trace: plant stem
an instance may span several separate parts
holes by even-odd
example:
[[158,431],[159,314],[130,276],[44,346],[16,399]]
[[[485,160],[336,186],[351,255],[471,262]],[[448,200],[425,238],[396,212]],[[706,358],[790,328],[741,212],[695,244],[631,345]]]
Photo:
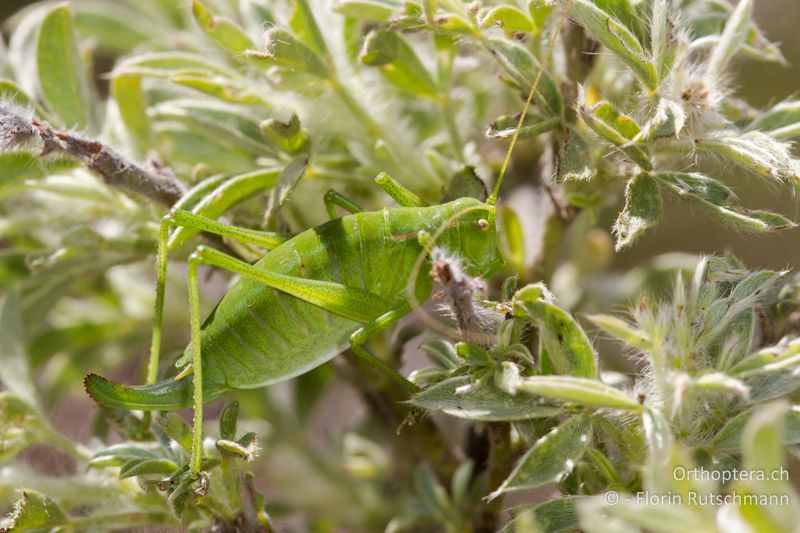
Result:
[[68,131],[56,131],[47,123],[39,120],[8,104],[3,104],[0,108],[0,137],[5,145],[23,144],[36,139],[42,143],[42,156],[54,153],[61,153],[77,159],[109,185],[137,193],[167,206],[173,205],[183,194],[185,188],[167,169],[157,168],[146,168],[131,161],[115,150],[99,141],[87,139]]

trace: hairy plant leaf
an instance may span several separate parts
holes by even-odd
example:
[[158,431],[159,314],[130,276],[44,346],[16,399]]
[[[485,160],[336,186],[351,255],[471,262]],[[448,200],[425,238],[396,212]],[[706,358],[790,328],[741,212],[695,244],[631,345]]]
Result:
[[557,181],[560,183],[573,180],[578,181],[588,181],[595,175],[596,169],[591,157],[591,149],[585,138],[573,129],[569,129],[567,138],[562,145],[557,164]]
[[512,472],[499,488],[489,495],[489,499],[493,499],[505,493],[539,487],[569,474],[583,455],[591,440],[591,423],[589,417],[585,415],[581,415],[570,418],[541,438],[532,446],[520,460]]
[[678,137],[686,122],[687,116],[682,106],[678,102],[663,98],[659,101],[653,116],[644,124],[639,132],[632,141],[637,144],[665,138]]
[[325,57],[328,53],[325,41],[315,19],[311,8],[307,0],[295,0],[293,3],[294,8],[291,16],[289,20],[289,24],[296,35],[312,50],[321,57]]
[[225,17],[215,16],[208,8],[205,4],[198,0],[193,0],[192,5],[192,14],[198,26],[204,32],[216,43],[234,54],[240,54],[246,50],[255,48],[255,44],[247,35],[244,30],[231,20]]
[[40,426],[39,417],[35,408],[23,398],[9,391],[1,391],[0,396],[0,464],[4,464],[40,438],[39,433]]
[[742,436],[743,469],[765,473],[765,479],[754,478],[745,481],[746,490],[752,494],[777,495],[787,495],[794,505],[764,505],[754,506],[748,503],[744,503],[739,507],[750,521],[758,514],[757,522],[769,523],[774,531],[786,531],[794,528],[800,519],[800,512],[797,507],[798,497],[787,478],[773,476],[784,468],[784,427],[788,405],[784,402],[778,401],[764,406],[755,411],[746,424]]
[[[540,134],[558,128],[562,121],[558,117],[546,118],[532,113],[528,113],[523,122],[522,126],[519,130],[518,138],[525,138],[538,136]],[[512,138],[517,128],[519,121],[519,116],[501,116],[494,122],[489,127],[486,132],[486,136],[490,138],[508,139]]]
[[151,137],[151,127],[147,112],[148,104],[147,97],[142,87],[142,75],[122,72],[112,77],[110,85],[110,90],[119,111],[122,120],[127,130],[131,135],[136,151],[140,155],[145,154],[150,147]]
[[110,4],[101,0],[89,0],[72,4],[74,10],[73,17],[75,26],[81,36],[95,41],[98,48],[103,51],[117,54],[130,52],[138,46],[148,43],[164,44],[164,32],[169,29],[154,22],[153,18],[146,17],[138,10],[129,8],[122,4]]
[[167,459],[160,458],[158,459],[146,459],[142,460],[136,459],[130,460],[123,464],[120,469],[119,478],[124,479],[134,477],[150,475],[171,475],[180,468],[177,464]]
[[480,24],[484,28],[495,24],[510,32],[532,32],[536,29],[530,18],[520,9],[512,5],[502,5],[490,9],[482,19]]
[[264,137],[284,151],[291,154],[295,154],[305,150],[308,146],[309,140],[308,134],[301,128],[300,122],[296,114],[292,114],[290,118],[286,123],[275,119],[269,119],[261,124],[261,130]]
[[24,331],[21,313],[22,311],[19,296],[16,291],[10,291],[5,294],[0,312],[0,380],[6,389],[17,395],[38,410],[38,399],[37,388],[33,381],[27,352],[24,341]]
[[156,421],[159,427],[163,429],[164,433],[184,449],[191,450],[191,440],[192,430],[183,418],[176,413],[166,412],[162,412],[157,415]]
[[[721,430],[714,435],[711,444],[715,450],[724,451],[735,451],[740,449],[742,444],[742,436],[747,423],[759,407],[753,407],[730,419]],[[795,405],[789,408],[786,412],[784,422],[783,444],[787,445],[800,443],[800,406]]]
[[308,163],[308,157],[302,156],[295,159],[286,165],[279,176],[275,185],[269,192],[264,218],[264,227],[270,226],[273,223],[278,212],[296,186],[304,174]]
[[774,139],[761,131],[751,131],[743,133],[723,132],[695,140],[695,146],[701,151],[721,156],[757,175],[773,180],[783,181],[787,183],[794,184],[800,180],[800,164],[791,156],[789,144]]
[[789,351],[770,358],[770,354],[757,360],[748,357],[730,371],[732,375],[746,384],[751,390],[751,402],[756,403],[776,398],[792,392],[800,388],[800,354]]
[[610,12],[604,10],[594,2],[589,0],[573,0],[570,5],[570,14],[572,18],[585,28],[599,41],[610,50],[624,63],[629,67],[646,88],[652,91],[657,88],[657,76],[655,68],[648,60],[645,54],[643,46],[631,29],[618,20],[614,18]]
[[661,218],[663,207],[657,181],[650,175],[646,173],[641,173],[629,181],[626,187],[625,197],[626,201],[623,210],[619,215],[613,227],[617,237],[616,247],[617,251],[629,246],[647,230],[656,225]]
[[38,530],[49,530],[68,523],[68,518],[57,504],[40,492],[31,489],[21,488],[19,492],[19,496],[10,515],[10,523],[4,531],[15,532]]
[[442,368],[452,370],[458,368],[459,364],[459,360],[454,345],[446,340],[431,338],[433,339],[427,339],[420,344],[419,348],[425,352],[430,360]]
[[85,66],[80,51],[69,5],[62,4],[54,7],[43,19],[38,34],[36,57],[40,91],[47,107],[56,114],[64,126],[85,129],[94,128],[94,112],[92,106],[92,96],[88,83]]
[[128,444],[114,444],[95,454],[89,462],[89,466],[100,468],[118,466],[122,466],[127,462],[132,460],[141,461],[145,460],[158,459],[158,456],[153,452],[142,447]]
[[504,526],[501,533],[522,533],[530,531],[535,531],[543,533],[569,533],[578,530],[579,525],[578,512],[576,506],[588,496],[565,496],[531,506],[520,507],[512,509],[514,518]]
[[571,376],[563,376],[548,375],[525,377],[519,385],[518,390],[568,403],[573,403],[590,407],[601,407],[637,411],[641,410],[640,404],[618,389],[611,387],[597,380]]
[[[538,60],[524,47],[507,39],[493,38],[490,41],[492,48],[496,51],[498,59],[510,76],[512,81],[522,90],[527,93],[538,75],[538,71],[542,68]],[[550,74],[545,70],[541,75],[533,98],[542,111],[552,116],[560,117],[563,113],[563,101],[559,89]]]
[[641,349],[649,349],[651,345],[651,341],[647,333],[626,321],[610,315],[602,314],[596,314],[585,317],[598,327],[630,346]]
[[762,131],[777,139],[795,138],[800,136],[800,100],[789,100],[776,105],[756,118],[747,128]]
[[753,4],[752,0],[740,0],[727,22],[718,42],[712,50],[708,63],[705,65],[707,78],[713,79],[723,74],[730,61],[746,38],[752,16]]
[[363,64],[380,68],[385,78],[399,88],[415,95],[434,98],[439,92],[431,75],[422,63],[412,48],[397,32],[389,30],[373,30],[365,39],[359,58]]
[[652,176],[667,183],[679,194],[685,194],[692,195],[718,206],[723,206],[736,199],[733,191],[724,184],[714,179],[699,173],[667,172],[654,172]]
[[517,394],[513,396],[491,386],[480,386],[472,388],[465,392],[458,392],[470,384],[470,377],[454,377],[426,388],[411,399],[409,403],[424,409],[442,411],[452,416],[469,420],[494,421],[522,420],[532,418],[550,417],[562,413],[562,409],[529,394]]
[[291,33],[281,28],[273,28],[266,33],[267,45],[265,51],[248,50],[243,54],[254,63],[265,66],[274,65],[282,67],[291,71],[295,70],[313,75],[322,78],[328,78],[330,74],[328,68],[320,57],[308,46],[299,40]]
[[584,105],[585,97],[581,88],[578,98],[578,110],[585,123],[594,131],[618,147],[643,169],[648,170],[652,168],[648,153],[643,148],[630,144],[641,131],[637,123],[630,117],[622,113],[610,103],[603,101],[590,108]]
[[540,338],[556,373],[560,374],[592,378],[597,377],[597,365],[595,352],[582,327],[564,310],[540,297],[544,288],[536,285],[530,285],[517,292],[513,302],[516,316],[527,316],[539,328]]
[[332,6],[335,11],[343,15],[357,19],[384,22],[388,22],[395,11],[400,8],[399,4],[391,1],[379,0],[336,0]]

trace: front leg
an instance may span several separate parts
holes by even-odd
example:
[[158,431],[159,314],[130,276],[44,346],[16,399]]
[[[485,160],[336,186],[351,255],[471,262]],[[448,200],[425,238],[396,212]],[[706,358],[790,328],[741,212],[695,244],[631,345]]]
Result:
[[406,379],[380,359],[368,351],[364,346],[368,339],[372,337],[407,314],[411,310],[406,306],[399,309],[392,310],[382,315],[370,323],[362,327],[352,334],[350,338],[351,348],[354,353],[364,361],[385,375],[389,377],[398,385],[411,394],[415,394],[421,390],[418,386]]

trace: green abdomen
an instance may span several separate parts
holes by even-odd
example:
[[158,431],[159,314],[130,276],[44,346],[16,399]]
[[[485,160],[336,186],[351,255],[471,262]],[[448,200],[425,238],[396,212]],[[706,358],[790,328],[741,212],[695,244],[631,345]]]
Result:
[[[324,363],[348,347],[350,335],[363,325],[247,278],[236,281],[218,306],[213,317],[202,332],[204,379],[207,388],[253,388],[289,379]],[[260,268],[281,274],[335,282],[372,292],[395,306],[406,300],[406,288],[421,247],[415,238],[419,225],[415,216],[396,219],[406,209],[357,214],[337,219],[303,232],[270,252],[255,265]],[[416,289],[418,299],[424,300],[430,290],[430,282],[423,266],[422,284]],[[425,214],[416,209],[406,214]]]

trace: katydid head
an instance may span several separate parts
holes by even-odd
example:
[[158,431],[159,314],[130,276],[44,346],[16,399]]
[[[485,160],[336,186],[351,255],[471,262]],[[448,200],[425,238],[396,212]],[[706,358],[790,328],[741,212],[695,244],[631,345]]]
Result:
[[454,201],[450,204],[454,211],[454,221],[444,232],[439,241],[441,245],[457,254],[462,259],[464,267],[471,276],[487,276],[493,273],[502,266],[504,262],[497,247],[496,218],[496,210],[494,206],[469,197],[465,197]]

